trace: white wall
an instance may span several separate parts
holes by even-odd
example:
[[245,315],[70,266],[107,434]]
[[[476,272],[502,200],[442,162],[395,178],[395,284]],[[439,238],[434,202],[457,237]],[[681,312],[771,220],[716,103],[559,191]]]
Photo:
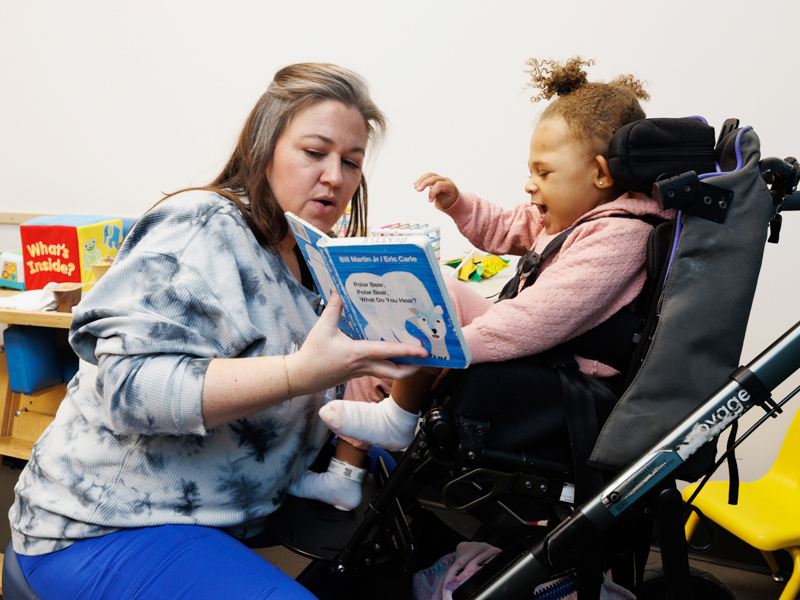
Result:
[[[361,0],[282,2],[262,0],[139,0],[135,2],[3,0],[0,11],[0,212],[141,214],[166,192],[209,181],[223,165],[247,114],[277,69],[289,63],[309,60],[335,62],[360,72],[371,82],[377,102],[391,119],[391,132],[370,170],[371,224],[408,220],[440,222],[443,226],[445,258],[467,247],[456,231],[411,188],[417,176],[431,169],[450,176],[461,186],[509,207],[524,200],[528,140],[541,105],[529,103],[524,60],[530,57],[565,59],[577,54],[598,60],[589,75],[603,81],[628,72],[648,81],[652,100],[644,106],[650,116],[704,115],[717,128],[731,115],[756,128],[766,155],[800,155],[800,124],[794,111],[799,90],[795,39],[800,10],[797,0],[620,2],[511,0],[493,2],[475,0],[379,2]],[[791,261],[800,247],[800,215],[786,215],[782,244],[768,249],[743,358],[746,362],[799,318],[797,269]],[[770,465],[789,420],[787,416],[771,422],[740,451],[743,479],[754,479]]]

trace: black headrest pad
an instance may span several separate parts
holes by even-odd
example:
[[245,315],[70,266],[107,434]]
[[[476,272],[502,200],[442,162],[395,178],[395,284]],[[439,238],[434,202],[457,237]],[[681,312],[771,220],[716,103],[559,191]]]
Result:
[[714,129],[698,118],[665,118],[645,119],[628,124],[617,131],[611,139],[608,156],[609,169],[613,178],[627,190],[650,194],[654,182],[694,170],[698,175],[716,171],[714,148],[715,144]]

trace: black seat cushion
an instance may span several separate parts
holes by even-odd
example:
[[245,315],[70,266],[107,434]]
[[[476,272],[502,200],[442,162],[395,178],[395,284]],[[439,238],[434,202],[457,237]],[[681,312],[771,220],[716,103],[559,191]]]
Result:
[[[535,355],[502,362],[477,364],[463,371],[452,371],[440,386],[441,390],[434,397],[434,403],[445,406],[451,414],[460,414],[488,421],[490,425],[486,438],[486,447],[508,452],[523,452],[534,457],[572,465],[572,454],[567,425],[561,379],[546,355]],[[575,370],[572,376],[584,378],[598,390],[596,408],[598,423],[604,423],[614,406],[614,401],[610,400],[607,385],[598,380],[590,378]]]

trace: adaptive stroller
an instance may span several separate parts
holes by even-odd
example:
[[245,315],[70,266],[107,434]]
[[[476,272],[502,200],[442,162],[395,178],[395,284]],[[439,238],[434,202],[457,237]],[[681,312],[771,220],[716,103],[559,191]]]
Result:
[[[674,479],[696,480],[714,463],[717,436],[756,404],[776,412],[769,392],[800,367],[800,324],[746,367],[737,367],[768,228],[777,242],[782,208],[800,208],[800,194],[793,197],[800,175],[796,160],[761,159],[756,133],[729,120],[718,137],[702,119],[651,119],[632,124],[616,133],[608,159],[615,176],[629,189],[653,194],[664,206],[680,209],[679,220],[654,226],[644,297],[609,324],[546,357],[563,375],[564,423],[548,443],[508,444],[496,417],[481,410],[483,405],[501,405],[514,395],[518,406],[535,390],[525,359],[453,372],[433,393],[416,438],[402,456],[376,455],[371,489],[365,486],[363,507],[346,514],[322,503],[290,497],[270,519],[271,532],[282,544],[314,560],[297,579],[320,598],[410,598],[412,573],[428,566],[462,540],[486,541],[503,551],[454,592],[454,599],[560,598],[575,589],[582,599],[597,598],[604,573],[611,569],[615,581],[643,598],[731,598],[724,588],[690,574],[683,531],[683,504]],[[608,415],[604,398],[577,374],[569,355],[598,349],[622,371],[619,400]],[[660,579],[645,581],[643,569],[655,528],[658,532],[665,574]],[[10,550],[3,569],[3,589],[8,599],[25,597]],[[329,455],[317,459],[322,471]],[[505,421],[524,420],[522,413]]]
[[[350,515],[312,501],[290,499],[270,520],[273,532],[283,544],[315,560],[298,579],[320,597],[410,597],[410,572],[430,566],[437,556],[453,550],[457,539],[485,540],[503,551],[453,593],[453,598],[559,598],[564,590],[576,589],[582,598],[598,598],[603,573],[611,568],[614,580],[643,598],[731,598],[725,588],[690,573],[683,531],[683,505],[674,479],[697,480],[714,462],[717,436],[755,403],[773,411],[769,392],[800,367],[797,327],[747,367],[737,368],[767,233],[777,243],[782,209],[793,208],[800,169],[794,158],[761,160],[756,133],[730,119],[718,135],[701,119],[647,119],[622,128],[613,139],[608,160],[615,177],[628,189],[650,193],[664,206],[680,209],[679,220],[654,227],[648,261],[648,284],[637,305],[547,358],[562,369],[566,423],[550,445],[532,439],[530,447],[509,447],[503,428],[524,420],[525,414],[515,414],[501,425],[481,412],[481,405],[524,404],[526,396],[535,396],[535,381],[526,380],[526,359],[472,367],[447,378],[432,397],[416,437],[390,473],[382,458],[376,470],[378,492]],[[576,375],[569,354],[599,349],[623,371],[622,395],[610,415],[598,404],[596,391]],[[660,579],[645,582],[643,572],[654,529],[658,530],[664,573]],[[456,516],[467,514],[476,526],[465,533]],[[451,527],[435,526],[446,519]]]

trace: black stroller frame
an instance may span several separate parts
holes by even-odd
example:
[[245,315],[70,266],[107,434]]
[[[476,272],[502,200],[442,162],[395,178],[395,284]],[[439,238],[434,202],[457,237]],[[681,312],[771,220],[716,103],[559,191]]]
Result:
[[[443,470],[450,470],[450,480],[441,491],[444,507],[487,517],[482,505],[508,492],[550,506],[558,524],[541,534],[541,528],[528,528],[531,533],[503,539],[502,551],[453,593],[454,600],[482,600],[565,596],[545,594],[566,580],[573,590],[600,590],[597,576],[613,565],[614,580],[642,594],[640,598],[691,599],[695,583],[689,570],[687,545],[683,533],[684,505],[674,479],[698,479],[697,468],[687,477],[680,475],[695,462],[708,463],[720,434],[757,404],[774,417],[797,390],[776,406],[770,392],[800,368],[800,322],[749,364],[722,376],[718,365],[711,386],[727,381],[698,405],[696,394],[686,418],[676,417],[642,445],[636,439],[619,469],[570,513],[558,503],[570,480],[569,470],[560,464],[527,456],[495,451],[484,445],[489,423],[436,406],[425,413],[417,435],[390,475],[382,459],[378,460],[379,489],[360,515],[349,515],[339,544],[327,539],[327,552],[308,551],[297,540],[299,527],[315,529],[320,521],[311,523],[307,502],[287,520],[283,507],[270,521],[280,542],[315,559],[297,580],[322,598],[339,598],[343,581],[388,567],[408,573],[419,548],[410,527],[406,512],[419,508],[413,496]],[[655,185],[652,195],[665,206],[698,211],[709,221],[724,222],[727,205],[736,201],[728,191],[703,185],[695,172],[676,171],[669,174],[653,173],[644,185]],[[800,193],[795,193],[800,173],[797,160],[768,158],[756,162],[762,179],[771,187],[772,206],[767,208],[772,243],[777,241],[782,210],[800,210]],[[655,521],[658,530],[664,575],[655,587],[642,587],[642,574]],[[463,501],[450,488],[465,483],[481,489],[478,494]],[[598,550],[610,535],[623,538],[622,548]],[[509,528],[509,519],[502,508],[489,528]],[[720,139],[739,130],[736,120],[725,123]],[[637,170],[627,174],[626,188],[635,190]],[[326,538],[330,530],[317,530],[310,537]],[[734,137],[738,152],[741,135]],[[321,519],[329,519],[336,511],[328,512]],[[731,598],[723,592],[713,598]]]
[[[471,589],[467,598],[476,599],[523,597],[538,586],[551,580],[554,575],[574,567],[575,550],[612,527],[650,491],[669,479],[671,474],[694,455],[702,442],[712,441],[754,406],[763,407],[769,417],[781,413],[781,406],[798,392],[799,387],[777,405],[772,403],[770,392],[800,368],[800,323],[798,323],[748,365],[732,374],[731,379],[668,435],[593,498],[578,508],[541,541],[531,546],[523,544],[523,550],[500,568],[481,570],[466,583]],[[676,576],[667,578],[666,584],[675,588],[669,598],[691,598],[691,590],[684,587],[686,580]],[[680,494],[674,495],[668,487],[666,502],[681,501]],[[681,560],[674,560],[672,567],[681,567]],[[682,540],[682,522],[678,522],[679,532]],[[671,551],[681,551],[679,545]]]

